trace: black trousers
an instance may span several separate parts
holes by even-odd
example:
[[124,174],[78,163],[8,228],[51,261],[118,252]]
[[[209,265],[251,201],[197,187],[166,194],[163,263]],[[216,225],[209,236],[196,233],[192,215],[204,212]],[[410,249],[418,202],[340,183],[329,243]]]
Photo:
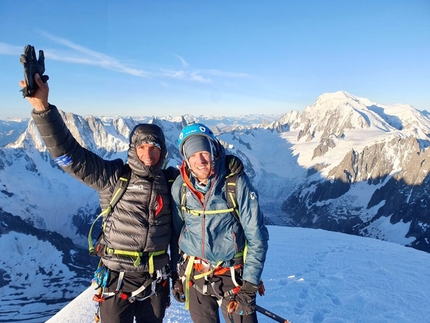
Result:
[[[161,323],[165,315],[165,311],[170,302],[170,288],[169,279],[157,283],[156,294],[142,301],[138,301],[130,302],[119,297],[119,294],[109,298],[100,303],[100,315],[101,323],[133,323],[135,318],[136,323]],[[136,273],[126,273],[124,276],[121,292],[130,293],[138,289],[150,277],[146,274]],[[108,292],[113,292],[117,288],[118,276],[118,272],[111,272],[110,278],[107,288]],[[137,296],[142,297],[151,294],[151,285],[149,285],[143,293]]]
[[[219,308],[220,307],[215,297],[199,293],[195,288],[191,287],[189,295],[189,310],[191,318],[194,323],[220,323]],[[227,308],[228,300],[224,299],[221,305],[221,309],[225,322],[230,323],[258,323],[256,311],[250,315],[240,315],[235,313],[227,314]]]
[[[229,314],[227,311],[227,307],[230,300],[227,296],[221,299],[225,292],[230,291],[235,287],[230,271],[224,273],[226,274],[211,277],[207,280],[204,278],[193,280],[195,286],[189,287],[189,312],[194,323],[220,323],[219,307],[220,308],[226,323],[258,323],[256,311],[250,315],[241,315],[234,313]],[[242,269],[235,270],[235,277],[238,284],[241,284]],[[184,273],[187,263],[186,261],[181,267],[180,272],[182,274]],[[193,277],[194,275],[199,273],[193,269],[190,276]]]

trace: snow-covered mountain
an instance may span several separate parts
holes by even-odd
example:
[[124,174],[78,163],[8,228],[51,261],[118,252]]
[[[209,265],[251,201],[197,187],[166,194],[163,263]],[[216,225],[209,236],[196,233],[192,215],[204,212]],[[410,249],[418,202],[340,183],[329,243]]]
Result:
[[298,122],[281,136],[292,144],[293,155],[298,156],[298,164],[307,169],[306,177],[285,200],[282,207],[292,225],[325,229],[372,237],[406,245],[430,252],[430,233],[429,200],[427,190],[430,179],[427,172],[430,168],[429,149],[430,120],[427,116],[409,105],[384,106],[356,97],[344,92],[321,95],[315,103],[304,110]]
[[[323,94],[302,112],[293,111],[281,116],[254,115],[231,118],[182,116],[178,117],[109,117],[82,116],[62,112],[63,119],[80,144],[108,159],[120,158],[125,159],[130,131],[139,122],[154,122],[161,126],[165,132],[169,154],[169,165],[178,165],[180,161],[176,141],[183,124],[192,120],[210,125],[230,152],[239,156],[244,163],[246,171],[259,191],[261,204],[269,224],[318,228],[380,239],[430,252],[430,234],[429,199],[426,193],[428,181],[430,120],[427,112],[421,112],[408,105],[387,106],[343,92]],[[31,119],[8,125],[15,131],[24,124],[23,130],[18,137],[4,126],[8,121],[0,121],[0,138],[5,146],[0,148],[0,237],[17,251],[14,255],[31,256],[33,248],[44,249],[49,238],[55,237],[55,248],[62,251],[57,260],[65,267],[48,269],[42,264],[29,275],[24,263],[11,257],[1,257],[0,295],[6,295],[10,309],[5,315],[9,318],[30,299],[36,298],[38,302],[47,302],[56,309],[83,289],[80,283],[91,274],[93,259],[85,255],[88,227],[99,212],[98,198],[95,192],[67,175],[52,161]],[[46,285],[40,284],[40,279],[61,289],[63,296],[45,294]],[[34,294],[28,295],[24,290],[31,289],[40,294],[38,299]],[[64,284],[54,282],[68,280],[75,282],[63,288]],[[47,259],[54,254],[46,246]],[[40,255],[31,260],[37,264]],[[74,255],[79,255],[79,261],[75,261]]]
[[0,147],[4,147],[5,145],[18,139],[19,135],[21,135],[23,131],[24,132],[27,127],[28,122],[28,118],[26,119],[14,119],[0,120]]
[[88,257],[88,251],[75,246],[72,240],[52,231],[37,229],[32,222],[24,221],[18,216],[6,213],[0,210],[0,244],[2,248],[2,253],[0,259],[0,291],[1,301],[0,322],[26,322],[35,323],[44,322],[64,306],[87,286],[89,280],[97,266],[98,259]]

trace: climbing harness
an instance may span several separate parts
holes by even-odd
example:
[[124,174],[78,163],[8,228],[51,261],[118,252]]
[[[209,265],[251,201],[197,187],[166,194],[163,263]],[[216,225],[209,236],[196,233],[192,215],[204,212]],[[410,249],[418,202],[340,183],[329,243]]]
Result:
[[[200,293],[204,295],[209,295],[208,286],[212,287],[213,296],[214,296],[220,301],[224,298],[235,294],[240,286],[236,280],[235,271],[243,267],[242,256],[243,258],[243,252],[239,252],[233,259],[235,259],[235,263],[228,267],[220,266],[225,262],[221,261],[214,265],[212,265],[205,260],[194,256],[190,256],[183,254],[183,259],[182,264],[187,263],[185,270],[183,279],[185,283],[184,285],[185,289],[185,309],[189,310],[189,290],[191,287],[196,289]],[[220,276],[225,274],[230,270],[230,276],[235,287],[232,289],[227,291],[222,295],[218,294],[212,280],[212,276]],[[205,281],[202,287],[198,286],[195,281],[203,278]],[[198,274],[192,275],[193,270]]]
[[[125,273],[123,271],[119,272],[117,285],[115,290],[112,292],[105,291],[109,277],[109,270],[104,265],[96,271],[95,278],[93,280],[93,284],[99,292],[93,298],[93,300],[99,303],[102,302],[108,298],[118,295],[122,299],[127,300],[130,302],[138,301],[142,301],[152,296],[156,293],[157,289],[156,288],[157,284],[168,281],[169,274],[165,267],[157,271],[152,275],[137,289],[135,291],[126,293],[121,291]],[[138,297],[138,295],[144,292],[151,285],[151,289],[149,294],[142,297]],[[106,284],[100,284],[96,277],[100,272],[101,274],[102,280]]]
[[[96,270],[93,280],[92,285],[95,289],[97,291],[93,297],[93,301],[95,301],[97,308],[94,320],[96,323],[100,321],[100,303],[104,302],[107,299],[116,296],[131,303],[138,301],[143,301],[151,297],[157,293],[157,288],[160,283],[163,288],[168,283],[169,275],[170,275],[169,270],[164,267],[148,277],[139,288],[132,292],[123,292],[121,291],[125,274],[123,271],[118,273],[118,279],[116,287],[114,291],[110,292],[106,290],[110,276],[110,272],[108,268],[104,266],[102,266]],[[144,293],[145,291],[149,291],[149,293]],[[151,290],[147,290],[149,286]],[[142,297],[138,297],[141,293]]]

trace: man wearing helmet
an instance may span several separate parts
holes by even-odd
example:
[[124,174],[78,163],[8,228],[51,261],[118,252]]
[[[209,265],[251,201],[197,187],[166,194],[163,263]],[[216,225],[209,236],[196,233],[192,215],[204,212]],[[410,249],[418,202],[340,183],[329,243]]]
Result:
[[245,174],[241,172],[236,181],[236,202],[239,216],[228,206],[225,185],[230,172],[225,166],[225,150],[209,128],[202,124],[192,124],[183,129],[178,139],[179,150],[184,159],[180,168],[181,176],[177,178],[172,187],[172,197],[176,207],[173,207],[173,228],[171,250],[180,250],[178,255],[172,253],[172,267],[178,257],[177,279],[174,283],[173,294],[178,301],[185,302],[185,306],[188,310],[194,323],[220,322],[218,311],[220,306],[226,322],[257,322],[255,301],[264,265],[268,244],[268,231],[264,224],[264,217],[260,209],[256,191]]

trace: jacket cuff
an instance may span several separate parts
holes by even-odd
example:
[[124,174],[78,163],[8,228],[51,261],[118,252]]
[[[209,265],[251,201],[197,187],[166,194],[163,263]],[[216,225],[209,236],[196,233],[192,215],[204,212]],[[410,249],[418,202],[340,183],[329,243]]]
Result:
[[241,290],[244,291],[255,293],[257,292],[258,288],[259,287],[247,281],[243,281],[243,283],[241,287]]
[[45,110],[39,111],[38,111],[34,109],[32,110],[32,114],[35,115],[39,115],[43,114],[47,112],[53,108],[57,108],[56,107],[55,105],[50,105],[52,104],[48,103],[49,105]]

